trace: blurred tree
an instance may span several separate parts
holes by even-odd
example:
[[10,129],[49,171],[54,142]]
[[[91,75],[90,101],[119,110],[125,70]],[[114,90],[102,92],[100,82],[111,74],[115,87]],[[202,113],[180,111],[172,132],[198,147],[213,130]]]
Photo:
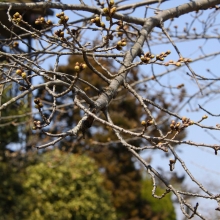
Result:
[[[18,169],[19,166],[8,166],[8,164],[0,162],[0,176],[5,180],[0,182],[1,198],[0,202],[1,206],[0,211],[1,219],[5,219],[9,220],[14,219],[40,220],[47,219],[55,219],[62,220],[66,219],[83,220],[107,219],[112,220],[116,219],[116,214],[110,200],[110,193],[105,190],[102,185],[103,179],[94,161],[90,157],[70,154],[65,153],[55,149],[54,151],[48,152],[38,157],[38,161],[33,164],[25,165],[22,169]],[[10,172],[8,176],[5,173]]]
[[[15,149],[15,145],[17,144],[19,148],[17,150],[26,145],[25,141],[26,139],[25,132],[31,128],[27,126],[29,125],[28,121],[31,119],[27,113],[30,112],[30,109],[23,99],[21,99],[12,105],[12,106],[9,110],[1,112],[0,121],[0,154],[4,159],[6,159],[5,155],[5,151],[8,150],[12,150],[13,145]],[[9,86],[5,87],[3,92],[1,96],[0,97],[1,101],[4,102],[9,100],[18,92],[18,88],[16,86],[14,89],[10,88],[14,85],[13,84]],[[11,117],[13,113],[14,116],[18,115],[21,117]]]
[[[148,204],[145,204],[145,209],[142,210],[146,211],[143,213],[145,217],[145,219],[158,220],[175,220],[176,218],[176,216],[173,205],[170,201],[171,201],[171,196],[170,194],[166,195],[163,199],[159,200],[157,200],[151,196],[151,191],[148,189],[152,187],[152,183],[151,179],[147,178],[144,178],[142,182],[141,193],[142,199]],[[165,192],[164,191],[162,188],[158,187],[156,189],[156,193],[159,195],[161,195]]]

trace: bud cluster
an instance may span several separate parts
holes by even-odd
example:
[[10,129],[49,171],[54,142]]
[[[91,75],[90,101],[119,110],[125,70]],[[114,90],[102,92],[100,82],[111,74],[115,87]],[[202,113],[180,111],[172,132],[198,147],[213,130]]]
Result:
[[170,53],[171,55],[171,51],[169,50],[165,52],[162,52],[158,55],[156,55],[156,60],[164,61],[164,57],[165,59]]
[[147,127],[152,125],[153,124],[153,120],[151,119],[150,119],[146,121],[144,119],[141,123],[141,125]]
[[34,130],[42,128],[41,127],[41,122],[39,121],[34,121],[34,126],[31,128]]
[[190,62],[192,62],[192,59],[190,59],[181,57],[177,60],[179,61],[175,61],[171,60],[169,62],[165,63],[165,66],[167,66],[171,64],[176,65],[178,67],[182,66],[181,65],[181,63]]
[[97,26],[100,27],[105,28],[105,24],[103,21],[102,23],[99,16],[96,17],[92,19],[91,18],[91,23],[93,23]]
[[36,19],[35,24],[38,25],[48,25],[48,26],[52,25],[52,21],[51,20],[45,21],[45,18],[44,17],[40,17]]
[[58,30],[53,33],[58,36],[58,38],[59,36],[61,40],[65,41],[67,39],[65,38],[64,37],[64,32],[62,30]]
[[116,50],[117,49],[118,50],[122,50],[122,46],[123,47],[127,45],[127,43],[126,39],[121,39],[121,40],[117,42]]
[[181,65],[181,62],[176,62],[172,60],[168,61],[170,62],[165,63],[165,66],[169,66],[170,64],[175,65],[178,67],[182,66]]
[[179,122],[177,122],[177,123],[173,120],[170,125],[171,130],[181,131],[182,130],[185,128],[194,124],[194,121],[193,121],[188,118],[187,119],[184,115],[184,117],[182,117],[182,124]]
[[20,76],[24,79],[28,78],[27,77],[26,71],[25,73],[22,69],[17,69],[16,72],[16,74]]
[[70,18],[63,13],[65,12],[61,12],[61,13],[56,14],[56,17],[60,19],[58,22],[60,24],[66,24],[69,19]]
[[22,18],[22,17],[19,12],[16,12],[13,16],[12,20],[16,23],[19,24],[21,22]]
[[149,52],[148,52],[143,55],[145,56],[141,56],[141,61],[145,63],[147,63],[156,56],[154,56],[154,55]]
[[34,99],[35,107],[35,108],[40,109],[44,106],[43,105],[41,101],[40,102],[40,98],[36,98]]
[[79,72],[83,70],[87,67],[86,64],[77,62],[76,63],[74,67],[75,72]]
[[188,118],[187,119],[184,115],[184,117],[182,117],[182,122],[184,127],[186,127],[190,126],[194,124],[194,121],[193,121]]
[[180,121],[179,123],[178,121],[177,123],[173,120],[170,125],[171,130],[173,130],[180,131],[181,125]]
[[177,62],[192,62],[192,59],[191,59],[180,57]]
[[107,7],[103,8],[103,12],[106,16],[107,18],[108,16],[110,21],[110,17],[114,15],[116,11],[116,7],[114,5],[114,0],[110,0],[108,5],[108,9]]

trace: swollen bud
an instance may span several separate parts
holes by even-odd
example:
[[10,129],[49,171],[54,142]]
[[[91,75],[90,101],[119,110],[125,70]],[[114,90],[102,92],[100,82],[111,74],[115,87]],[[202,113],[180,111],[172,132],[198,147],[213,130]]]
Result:
[[12,17],[19,18],[20,15],[19,12],[17,12],[13,15],[14,16]]
[[203,119],[207,119],[208,117],[209,116],[205,115],[201,118]]
[[34,101],[35,104],[39,104],[40,103],[40,99],[39,98],[35,98]]
[[110,6],[113,6],[114,4],[114,0],[110,0],[110,3],[109,1]]
[[125,41],[121,43],[121,45],[122,47],[127,45],[127,42]]
[[110,15],[113,15],[116,11],[116,7],[113,7],[110,11]]
[[146,121],[143,120],[141,123],[142,126],[146,126],[147,125]]
[[80,67],[83,71],[87,66],[86,64],[81,64]]
[[189,125],[193,125],[194,123],[194,121],[190,121],[189,124]]
[[103,8],[103,11],[106,15],[109,11],[108,8]]
[[43,106],[43,104],[41,102],[38,104],[39,108],[42,108]]
[[78,72],[80,71],[80,66],[76,65],[74,68],[75,71]]
[[175,64],[178,68],[179,66],[180,68],[181,64],[180,62],[176,62]]
[[95,20],[95,22],[98,22],[96,23],[100,22],[100,17],[96,17]]
[[102,28],[105,28],[105,23],[103,22],[101,22],[100,25]]
[[21,75],[23,79],[26,79],[27,78],[27,74],[24,72],[22,72]]
[[21,76],[22,71],[19,69],[17,71],[16,69],[16,74],[20,76]]

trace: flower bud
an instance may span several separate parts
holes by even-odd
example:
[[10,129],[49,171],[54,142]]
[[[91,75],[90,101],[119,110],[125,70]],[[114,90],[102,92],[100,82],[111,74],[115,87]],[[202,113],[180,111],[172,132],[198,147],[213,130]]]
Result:
[[100,17],[96,17],[95,20],[95,22],[100,22]]
[[180,62],[176,62],[175,64],[178,68],[179,66],[180,68],[181,64]]
[[103,8],[103,11],[106,15],[109,11],[108,8]]
[[127,41],[126,43],[125,41],[121,43],[121,45],[122,47],[127,45]]
[[122,42],[120,41],[118,41],[117,44],[117,46],[122,46]]
[[113,7],[110,11],[110,15],[113,15],[116,11],[116,7]]
[[146,121],[143,120],[141,123],[142,126],[146,126],[147,125]]
[[42,23],[38,20],[36,20],[35,23],[36,25],[40,25]]
[[45,22],[45,21],[44,17],[41,17],[40,20],[41,22]]
[[81,64],[80,67],[83,71],[87,66],[86,64]]
[[18,18],[16,20],[18,24],[22,19],[20,18]]
[[145,61],[145,57],[143,56],[141,56],[141,61],[144,62]]
[[60,12],[59,14],[58,12],[56,15],[57,18],[60,18],[61,16]]
[[76,65],[74,68],[75,71],[78,72],[80,71],[80,66]]
[[43,106],[44,105],[40,102],[38,105],[39,108],[42,108]]
[[51,20],[48,20],[47,23],[47,25],[52,25],[53,24]]
[[174,124],[170,124],[171,131],[172,130],[173,130],[175,126]]
[[110,6],[113,6],[114,4],[114,0],[110,0],[110,3],[109,1]]
[[27,74],[24,72],[22,72],[21,75],[23,79],[26,79],[27,78]]
[[17,71],[16,69],[16,74],[20,76],[21,76],[22,72],[19,68]]
[[66,19],[64,19],[66,23],[69,19],[69,17],[67,16],[63,17]]
[[147,125],[152,125],[153,124],[153,120],[148,120],[147,123]]
[[103,22],[101,22],[100,25],[102,28],[105,28],[105,23]]
[[189,125],[193,125],[194,123],[194,121],[190,121],[189,124]]
[[185,117],[186,116],[182,117],[182,121],[184,122],[188,119]]
[[17,12],[12,16],[15,18],[19,18],[20,15],[19,12]]
[[34,101],[35,104],[39,104],[40,103],[40,99],[39,98],[35,98]]
[[201,118],[203,119],[207,119],[208,117],[209,116],[205,115]]

